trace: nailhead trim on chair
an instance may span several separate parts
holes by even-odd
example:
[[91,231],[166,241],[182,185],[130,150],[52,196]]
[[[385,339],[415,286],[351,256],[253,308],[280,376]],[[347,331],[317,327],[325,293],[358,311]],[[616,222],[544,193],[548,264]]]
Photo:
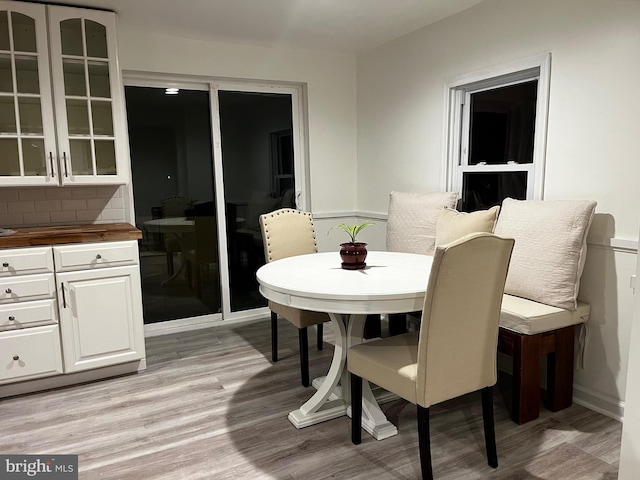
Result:
[[[310,213],[297,210],[293,209],[281,209],[274,213],[268,214],[267,217],[273,217],[278,216],[283,213],[290,213],[294,212],[309,217],[312,217]],[[270,239],[269,235],[268,224],[266,220],[264,222],[264,229],[267,236],[267,246],[270,247],[269,239]],[[314,243],[317,252],[317,239],[314,226],[313,219],[311,218],[311,223],[314,233]],[[271,254],[271,250],[268,251],[269,257],[268,261],[272,260]]]

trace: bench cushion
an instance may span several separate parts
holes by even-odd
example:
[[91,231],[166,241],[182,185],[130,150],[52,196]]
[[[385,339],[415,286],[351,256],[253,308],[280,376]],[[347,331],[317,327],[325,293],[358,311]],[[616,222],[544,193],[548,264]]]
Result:
[[583,302],[578,301],[576,310],[572,311],[544,304],[504,293],[501,310],[500,326],[525,335],[532,335],[586,322],[590,312],[590,305]]

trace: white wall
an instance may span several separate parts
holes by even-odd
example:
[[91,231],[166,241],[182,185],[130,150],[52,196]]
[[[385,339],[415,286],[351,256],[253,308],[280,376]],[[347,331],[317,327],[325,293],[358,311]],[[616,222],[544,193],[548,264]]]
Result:
[[355,57],[351,55],[304,51],[282,50],[245,45],[237,45],[182,39],[145,31],[142,27],[131,30],[118,29],[121,70],[126,71],[139,71],[214,77],[291,82],[305,84],[307,88],[308,106],[310,193],[311,207],[314,212],[331,212],[339,210],[354,210],[356,203],[356,134]]
[[[623,0],[487,0],[480,5],[357,57],[358,165],[358,210],[386,213],[389,190],[422,191],[441,190],[444,87],[446,79],[547,52],[552,53],[548,136],[544,193],[545,199],[592,199],[598,201],[597,214],[590,236],[591,242],[580,296],[593,305],[585,370],[576,372],[576,397],[616,416],[624,396],[632,302],[628,276],[634,271],[638,221],[640,163],[637,149],[639,96],[634,93],[640,82],[640,2]],[[621,250],[607,245],[624,245]]]

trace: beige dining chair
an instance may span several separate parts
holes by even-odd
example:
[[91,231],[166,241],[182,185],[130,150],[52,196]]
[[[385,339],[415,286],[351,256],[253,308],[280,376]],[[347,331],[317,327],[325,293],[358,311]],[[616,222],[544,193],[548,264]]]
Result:
[[362,385],[363,378],[398,395],[417,406],[420,458],[423,478],[432,479],[429,425],[429,408],[433,405],[472,392],[481,390],[485,442],[489,466],[497,468],[497,459],[493,415],[492,387],[497,381],[496,356],[501,302],[514,240],[487,233],[475,233],[436,248],[426,293],[420,330],[365,343],[350,348],[346,356],[351,380],[352,418],[352,443],[361,443]]
[[[437,220],[445,209],[455,208],[458,196],[456,192],[432,192],[424,193],[391,191],[389,197],[386,242],[387,251],[433,255],[435,248]],[[412,316],[413,311],[406,314],[392,314],[388,316],[390,336],[407,332],[407,318],[418,318],[417,314]],[[373,319],[368,318],[367,322],[373,322]]]
[[[288,208],[283,208],[267,214],[260,215],[259,220],[263,242],[265,259],[267,263],[280,259],[298,255],[317,253],[317,246],[312,214]],[[309,376],[308,343],[307,328],[316,324],[317,332],[317,350],[323,350],[323,323],[330,320],[329,316],[325,313],[303,310],[276,303],[270,300],[268,304],[271,314],[272,356],[273,363],[278,361],[278,314],[297,327],[299,331],[300,368],[302,385],[306,387],[310,385]]]

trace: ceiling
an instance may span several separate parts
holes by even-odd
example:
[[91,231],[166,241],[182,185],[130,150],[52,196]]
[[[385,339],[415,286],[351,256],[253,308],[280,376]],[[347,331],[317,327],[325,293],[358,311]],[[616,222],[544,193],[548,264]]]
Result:
[[478,4],[484,0],[183,0],[179,2],[175,0],[63,0],[65,4],[112,10],[117,13],[120,28],[128,30],[143,28],[176,36],[204,40],[339,52],[355,54],[363,52]]

